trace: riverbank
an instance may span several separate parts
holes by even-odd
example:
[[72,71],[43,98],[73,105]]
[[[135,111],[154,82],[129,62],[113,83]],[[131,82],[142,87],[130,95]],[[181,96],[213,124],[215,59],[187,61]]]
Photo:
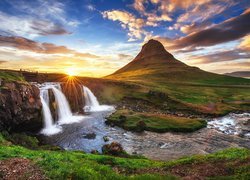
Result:
[[34,177],[35,174],[38,180],[47,178],[52,179],[160,179],[197,178],[201,179],[208,178],[221,178],[223,177],[239,179],[243,179],[249,177],[249,165],[250,153],[249,149],[239,149],[235,148],[222,151],[213,154],[202,156],[194,156],[166,162],[149,160],[144,158],[136,157],[125,158],[103,155],[84,154],[83,152],[55,150],[32,150],[19,146],[13,145],[0,136],[0,165],[1,163],[0,173],[1,177],[6,179],[7,177],[20,178],[20,177],[27,178]]

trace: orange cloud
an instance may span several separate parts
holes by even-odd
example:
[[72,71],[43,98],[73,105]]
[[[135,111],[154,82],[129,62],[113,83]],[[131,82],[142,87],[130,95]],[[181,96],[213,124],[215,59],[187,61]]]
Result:
[[239,48],[250,52],[250,35],[248,35],[244,37],[239,46]]

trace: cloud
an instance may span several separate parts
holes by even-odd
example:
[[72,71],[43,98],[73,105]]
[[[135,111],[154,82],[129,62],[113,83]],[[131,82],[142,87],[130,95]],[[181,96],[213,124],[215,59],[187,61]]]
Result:
[[74,26],[78,25],[81,23],[77,20],[68,18],[66,11],[67,9],[67,3],[56,0],[49,1],[39,0],[34,0],[30,2],[28,4],[26,0],[10,0],[12,1],[7,1],[16,12],[22,13],[28,16],[28,17],[32,17],[35,19],[49,20],[58,23],[65,25]]
[[[154,26],[154,27],[158,26],[158,22],[165,21],[171,21],[173,20],[169,15],[168,13],[162,11],[159,16],[158,14],[157,16],[158,12],[154,10],[149,12],[148,11],[145,7],[145,4],[147,4],[150,2],[146,0],[135,0],[133,4],[134,9],[136,9],[140,14],[144,16],[146,20],[146,24],[149,26]],[[160,3],[156,0],[155,0],[151,3],[155,4]]]
[[234,18],[229,19],[219,24],[215,25],[210,28],[193,33],[185,37],[180,38],[176,40],[175,39],[175,44],[173,48],[177,48],[178,49],[188,47],[201,47],[210,46],[235,40],[242,38],[250,32],[250,26],[248,26],[250,17],[250,12],[245,12],[239,16]]
[[37,36],[56,35],[69,34],[69,32],[60,25],[52,22],[41,20],[35,20],[34,18],[22,17],[11,16],[7,14],[0,12],[0,25],[1,23],[0,30],[0,34],[5,34],[19,36],[24,36],[32,38]]
[[197,64],[206,64],[219,62],[228,61],[239,60],[246,59],[250,59],[250,53],[245,51],[244,51],[237,49],[239,50],[231,50],[219,52],[211,54],[200,56],[193,56],[193,57],[196,62],[197,59]]
[[246,35],[248,36],[245,36],[241,42],[240,41],[239,48],[250,52],[250,35]]
[[133,56],[125,54],[118,54],[119,59],[123,60],[126,59],[124,60],[131,59],[133,58]]
[[29,51],[36,53],[47,54],[66,54],[71,55],[76,57],[93,58],[98,58],[98,56],[88,53],[81,53],[74,50],[68,49],[67,47],[63,46],[58,46],[54,44],[50,43],[40,43],[35,41],[20,37],[6,36],[1,36],[0,34],[0,46],[5,47],[10,47],[15,48],[20,50]]
[[216,15],[221,13],[233,5],[234,5],[234,2],[231,0],[225,0],[217,1],[209,0],[205,0],[203,1],[186,1],[190,3],[188,3],[186,8],[189,8],[186,12],[178,17],[177,22],[186,23],[202,22]]
[[144,25],[145,27],[145,21],[141,18],[137,18],[132,14],[128,12],[124,11],[117,10],[114,10],[110,11],[104,11],[102,14],[104,18],[107,18],[113,21],[119,21],[121,24],[122,28],[127,29],[129,30],[128,36],[131,38],[128,40],[132,41],[138,39],[140,39],[147,33],[142,29]]
[[94,5],[93,4],[89,4],[85,6],[87,10],[91,11],[95,11],[96,9]]
[[0,64],[6,63],[8,61],[2,60],[0,60]]
[[188,25],[179,26],[178,28],[180,27],[181,32],[186,33],[184,34],[188,34],[192,33],[206,29],[207,29],[213,25],[211,22],[207,21],[200,23],[192,23]]
[[10,6],[10,11],[15,13],[15,15],[8,13],[0,12],[0,35],[8,35],[21,36],[29,38],[34,38],[38,36],[57,35],[70,34],[66,27],[76,27],[81,23],[75,19],[69,19],[66,14],[66,5],[62,3],[55,0],[51,1],[36,0],[31,2],[27,3],[27,1],[21,0],[14,0],[12,1],[6,1]]

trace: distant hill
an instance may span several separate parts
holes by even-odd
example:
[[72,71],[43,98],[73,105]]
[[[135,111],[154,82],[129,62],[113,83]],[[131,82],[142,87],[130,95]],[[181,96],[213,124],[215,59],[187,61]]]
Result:
[[176,59],[173,55],[166,51],[163,45],[158,41],[151,39],[143,46],[139,54],[129,63],[125,66],[118,70],[112,74],[106,77],[107,78],[119,80],[134,81],[138,82],[139,81],[146,83],[163,83],[167,82],[182,83],[205,84],[219,84],[223,85],[236,84],[250,84],[248,80],[241,78],[231,77],[223,75],[216,74],[204,71],[196,67],[189,66],[182,62]]
[[235,77],[239,77],[250,78],[250,71],[234,71],[236,72],[226,73],[224,74],[226,75]]

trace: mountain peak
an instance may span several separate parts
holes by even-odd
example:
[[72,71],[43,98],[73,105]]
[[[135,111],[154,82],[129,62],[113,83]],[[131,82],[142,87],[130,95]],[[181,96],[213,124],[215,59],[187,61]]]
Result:
[[159,41],[152,39],[150,39],[147,43],[143,45],[141,50],[139,54],[138,54],[134,60],[138,60],[144,58],[152,56],[161,55],[161,56],[163,55],[168,57],[166,58],[173,58],[173,55],[166,51],[164,47]]

